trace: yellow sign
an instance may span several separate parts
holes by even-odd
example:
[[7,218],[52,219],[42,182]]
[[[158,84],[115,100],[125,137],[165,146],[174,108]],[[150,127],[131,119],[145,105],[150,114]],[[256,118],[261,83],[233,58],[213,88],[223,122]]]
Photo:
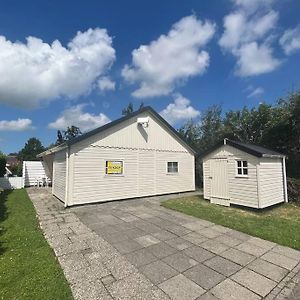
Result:
[[106,161],[106,174],[123,174],[123,162],[121,161]]

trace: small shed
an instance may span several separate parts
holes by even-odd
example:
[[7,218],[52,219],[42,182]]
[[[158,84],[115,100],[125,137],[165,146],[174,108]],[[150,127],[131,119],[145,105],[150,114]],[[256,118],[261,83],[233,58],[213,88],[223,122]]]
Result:
[[67,206],[71,206],[81,204],[132,198],[189,191],[195,191],[195,173],[194,156],[195,152],[163,118],[150,107],[144,107],[136,112],[107,124],[44,152],[39,155],[51,170],[52,178],[52,193]]
[[226,138],[204,154],[202,158],[203,162],[203,174],[204,198],[209,200],[213,203],[227,206],[233,204],[255,208],[264,208],[279,203],[288,201],[285,164],[285,156],[277,152],[255,145],[231,140]]

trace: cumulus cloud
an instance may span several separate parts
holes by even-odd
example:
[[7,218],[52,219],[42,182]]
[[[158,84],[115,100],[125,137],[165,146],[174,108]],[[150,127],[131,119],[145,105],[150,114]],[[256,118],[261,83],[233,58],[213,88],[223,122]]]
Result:
[[169,104],[165,109],[160,112],[160,115],[165,119],[171,124],[173,125],[181,121],[185,121],[194,118],[198,117],[200,114],[200,112],[191,106],[191,101],[180,94],[175,94],[174,97],[174,102]]
[[249,87],[251,88],[247,89],[251,91],[247,97],[250,98],[256,97],[264,93],[264,89],[261,87],[256,87],[258,88]]
[[182,83],[190,77],[204,73],[209,64],[209,56],[208,52],[202,49],[209,41],[215,33],[215,24],[208,21],[201,21],[192,15],[183,18],[172,26],[171,30],[166,35],[162,35],[156,40],[147,45],[142,45],[137,49],[132,52],[132,61],[131,65],[125,65],[122,71],[122,75],[128,83],[132,84],[136,83],[140,86],[133,92],[133,96],[139,98],[153,97],[157,96],[170,94],[174,89],[178,83]]
[[79,127],[83,132],[91,130],[98,127],[102,126],[111,121],[106,115],[102,113],[96,114],[85,112],[83,110],[86,105],[80,104],[69,108],[63,111],[59,117],[53,122],[48,125],[49,128],[55,129],[64,130],[68,127],[73,125]]
[[32,120],[25,118],[19,118],[16,120],[9,120],[11,121],[5,120],[1,120],[0,123],[0,131],[22,131],[31,130],[35,128],[32,125]]
[[20,107],[36,107],[43,101],[47,101],[61,97],[74,98],[89,93],[93,87],[97,79],[108,71],[115,59],[115,51],[112,45],[112,39],[105,29],[95,28],[97,29],[89,29],[84,32],[77,32],[76,36],[65,47],[57,40],[49,44],[36,37],[27,37],[26,43],[9,41],[4,36],[0,36],[0,102]]
[[282,47],[286,55],[289,55],[299,50],[300,50],[300,23],[298,26],[293,29],[290,29],[286,30],[280,39],[280,44]]
[[115,82],[110,79],[109,77],[105,76],[101,77],[98,81],[98,86],[101,91],[115,90]]
[[270,72],[277,68],[280,65],[281,61],[273,56],[273,49],[270,43],[273,28],[276,26],[278,19],[278,13],[269,8],[273,1],[266,1],[258,0],[250,1],[234,0],[235,10],[224,18],[224,31],[219,41],[219,44],[225,51],[230,53],[237,58],[236,75],[244,77],[257,75]]

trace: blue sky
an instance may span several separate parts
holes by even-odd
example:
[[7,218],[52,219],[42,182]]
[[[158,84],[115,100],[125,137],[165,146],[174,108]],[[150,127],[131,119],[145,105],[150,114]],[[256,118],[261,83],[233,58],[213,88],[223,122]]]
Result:
[[221,104],[225,110],[256,106],[261,102],[273,103],[280,97],[300,87],[299,67],[300,63],[300,2],[296,0],[275,0],[149,1],[10,1],[0,2],[0,150],[6,153],[19,151],[29,137],[38,137],[45,146],[56,141],[56,131],[72,124],[79,126],[83,131],[94,128],[120,117],[122,108],[131,100],[137,108],[141,102],[153,107],[176,128],[191,118],[198,119],[206,108],[214,104]]

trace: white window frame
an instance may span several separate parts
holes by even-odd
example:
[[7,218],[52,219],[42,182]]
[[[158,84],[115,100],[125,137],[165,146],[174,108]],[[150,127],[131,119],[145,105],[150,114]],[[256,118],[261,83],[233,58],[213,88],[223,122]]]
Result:
[[[124,159],[104,159],[104,173],[105,177],[124,177],[125,175],[125,166]],[[113,161],[122,162],[122,173],[120,174],[107,174],[107,162],[109,161]]]
[[[247,178],[249,175],[249,164],[247,160],[242,159],[238,159],[237,161],[236,159],[236,177],[240,177]],[[239,168],[241,170],[241,174],[238,173]],[[241,165],[239,167],[239,163],[240,161]],[[246,173],[245,171],[246,169]]]
[[[179,162],[177,161],[167,161],[166,167],[166,171],[167,175],[177,175],[179,172]],[[177,165],[177,172],[169,172],[169,163],[174,164],[175,162]],[[174,168],[173,164],[172,166],[172,168]]]

